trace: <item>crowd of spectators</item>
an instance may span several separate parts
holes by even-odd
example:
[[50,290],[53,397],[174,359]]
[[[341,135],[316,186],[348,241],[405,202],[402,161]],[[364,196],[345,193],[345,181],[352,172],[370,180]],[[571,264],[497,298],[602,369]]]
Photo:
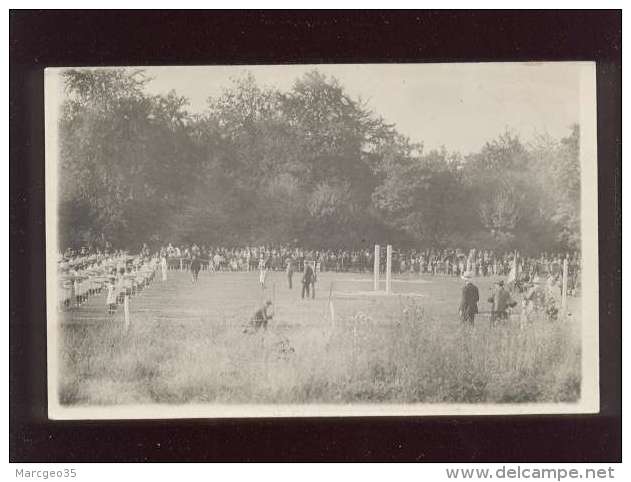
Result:
[[[525,255],[512,251],[499,252],[491,249],[446,249],[429,248],[392,250],[392,273],[398,275],[438,275],[459,277],[467,272],[476,277],[509,276],[515,265],[514,260],[517,256],[516,282],[527,281],[538,274],[558,280],[561,276],[564,259],[568,259],[568,274],[570,290],[575,290],[579,282],[580,256],[579,252],[561,253],[544,252],[537,255]],[[168,244],[158,250],[159,256],[166,258],[169,269],[186,269],[194,257],[199,258],[203,269],[214,271],[252,271],[258,269],[263,259],[265,266],[274,271],[284,271],[290,258],[298,270],[303,270],[305,261],[317,261],[321,272],[372,272],[374,268],[374,249],[314,249],[286,246],[252,246],[230,247],[208,246],[203,244],[179,245]],[[379,266],[382,273],[386,271],[386,250],[381,248]],[[148,255],[149,251],[146,245],[142,247]]]

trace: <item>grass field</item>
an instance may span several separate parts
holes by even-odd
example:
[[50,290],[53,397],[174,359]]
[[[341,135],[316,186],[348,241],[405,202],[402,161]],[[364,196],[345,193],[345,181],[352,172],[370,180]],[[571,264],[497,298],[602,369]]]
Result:
[[[79,309],[60,314],[60,403],[64,405],[96,405],[146,403],[276,403],[540,402],[575,401],[580,397],[580,320],[575,316],[553,323],[539,321],[520,329],[516,321],[505,327],[491,329],[486,316],[477,317],[475,328],[461,326],[456,313],[462,282],[458,279],[432,276],[393,281],[393,296],[373,295],[371,275],[321,273],[315,300],[300,300],[300,275],[294,277],[294,289],[289,291],[284,273],[270,273],[265,291],[260,290],[257,273],[201,273],[197,284],[193,285],[187,272],[171,271],[165,283],[156,278],[151,286],[131,300],[132,327],[125,332],[121,308],[110,318],[105,313],[104,295],[93,297]],[[275,317],[266,333],[243,334],[242,327],[266,298],[275,300]],[[493,280],[476,279],[481,295],[480,311],[489,309],[485,301]],[[335,320],[331,319],[328,298],[332,289]]]

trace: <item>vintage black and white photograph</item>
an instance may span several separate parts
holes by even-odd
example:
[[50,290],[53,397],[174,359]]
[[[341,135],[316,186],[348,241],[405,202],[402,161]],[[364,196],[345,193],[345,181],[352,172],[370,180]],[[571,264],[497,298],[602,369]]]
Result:
[[595,64],[588,62],[267,65],[47,68],[45,74],[46,122],[46,211],[48,342],[48,414],[55,419],[584,413],[598,412],[598,252]]

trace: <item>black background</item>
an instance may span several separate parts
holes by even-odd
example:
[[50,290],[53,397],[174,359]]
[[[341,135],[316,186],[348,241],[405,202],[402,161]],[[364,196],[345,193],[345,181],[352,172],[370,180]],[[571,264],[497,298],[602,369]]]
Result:
[[[10,460],[14,462],[169,461],[601,461],[621,461],[621,11],[539,11],[259,12],[154,12],[10,11]],[[120,422],[52,422],[46,416],[46,367],[43,68],[50,66],[109,65],[242,64],[381,62],[510,61],[519,60],[593,60],[597,62],[600,304],[600,350],[601,414],[576,416],[442,417],[140,421]]]

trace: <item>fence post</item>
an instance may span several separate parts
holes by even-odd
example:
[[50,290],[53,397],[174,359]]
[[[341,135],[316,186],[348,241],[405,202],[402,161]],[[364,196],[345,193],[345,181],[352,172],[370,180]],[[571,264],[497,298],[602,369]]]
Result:
[[387,246],[386,263],[386,293],[389,294],[391,293],[391,282],[392,260],[392,245],[388,244]]
[[129,302],[129,296],[126,292],[124,298],[124,313],[125,331],[129,330],[131,323],[130,317]]
[[379,287],[380,255],[380,245],[376,244],[374,250],[374,291],[378,291]]
[[352,371],[353,379],[356,375],[357,365],[357,319],[353,317],[352,336]]
[[330,316],[331,320],[331,324],[334,325],[335,323],[335,315],[332,295],[333,297],[333,282],[330,283],[329,301],[328,305],[329,305]]
[[273,315],[275,320],[275,324],[279,323],[278,322],[278,309],[276,303],[276,284],[277,283],[273,282],[272,287],[272,297]]
[[561,304],[563,313],[566,313],[567,309],[567,296],[568,274],[568,261],[566,257],[563,262],[563,266],[562,289],[562,295]]

